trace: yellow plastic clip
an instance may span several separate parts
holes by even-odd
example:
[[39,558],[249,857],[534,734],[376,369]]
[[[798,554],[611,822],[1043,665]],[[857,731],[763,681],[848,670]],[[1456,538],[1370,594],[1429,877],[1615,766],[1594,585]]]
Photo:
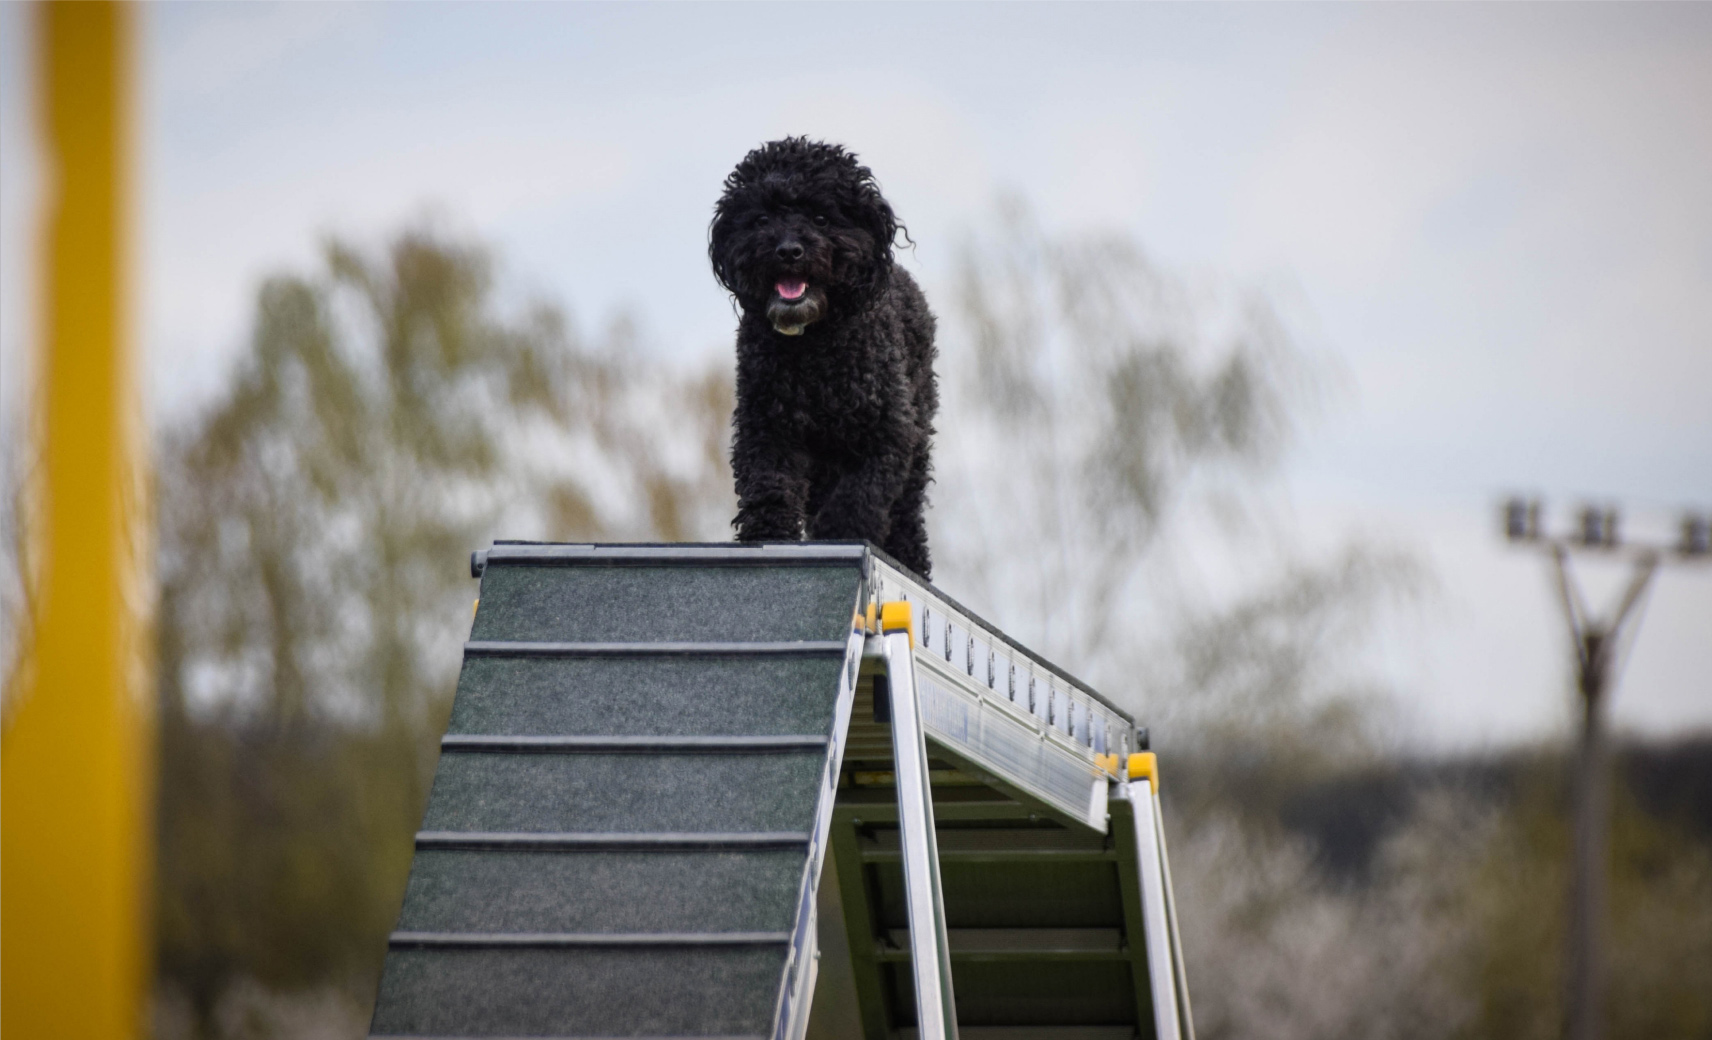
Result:
[[883,633],[902,631],[909,633],[911,647],[913,650],[913,620],[911,604],[906,601],[893,601],[882,604],[880,610],[880,626]]
[[1159,789],[1159,776],[1156,753],[1150,751],[1134,753],[1128,757],[1127,772],[1129,780],[1147,779],[1156,794]]
[[1096,753],[1094,759],[1096,767],[1114,776],[1119,775],[1120,771],[1119,756],[1115,753],[1106,754],[1102,753]]
[[879,634],[879,630],[877,612],[877,605],[871,601],[866,608],[866,632],[870,634]]

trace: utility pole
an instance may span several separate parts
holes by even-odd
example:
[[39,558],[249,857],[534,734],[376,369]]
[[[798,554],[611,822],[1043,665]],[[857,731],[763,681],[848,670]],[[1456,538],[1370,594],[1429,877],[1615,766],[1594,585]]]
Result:
[[[1712,523],[1705,514],[1687,514],[1682,520],[1680,541],[1673,547],[1621,543],[1616,509],[1585,506],[1578,515],[1579,530],[1572,535],[1552,537],[1542,532],[1539,500],[1510,499],[1504,506],[1504,533],[1512,543],[1537,546],[1551,557],[1557,589],[1569,628],[1581,715],[1579,747],[1570,767],[1573,802],[1573,871],[1567,951],[1565,1036],[1570,1040],[1601,1040],[1604,1022],[1605,968],[1603,954],[1610,779],[1605,714],[1620,648],[1631,643],[1639,615],[1637,609],[1661,563],[1705,561],[1712,553]],[[1630,562],[1631,578],[1615,608],[1604,616],[1592,614],[1571,571],[1571,554],[1581,551]]]

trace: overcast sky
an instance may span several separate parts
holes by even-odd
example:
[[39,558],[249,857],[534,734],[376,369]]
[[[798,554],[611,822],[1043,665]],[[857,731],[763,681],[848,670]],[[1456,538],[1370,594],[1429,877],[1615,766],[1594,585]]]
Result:
[[[1410,544],[1436,567],[1441,591],[1389,661],[1423,743],[1467,746],[1534,738],[1566,724],[1562,633],[1542,562],[1506,551],[1494,536],[1493,503],[1512,487],[1543,493],[1566,509],[1586,494],[1613,497],[1662,530],[1682,505],[1712,507],[1712,5],[1624,6],[726,6],[150,5],[143,10],[141,321],[153,412],[167,416],[205,398],[244,339],[255,286],[264,272],[313,264],[318,239],[331,230],[369,242],[426,213],[496,245],[509,283],[565,303],[586,325],[629,310],[658,350],[701,358],[729,350],[732,311],[705,268],[705,224],[721,178],[751,145],[791,132],[844,141],[872,165],[920,246],[909,260],[931,292],[947,278],[960,235],[1007,193],[1026,198],[1051,231],[1126,230],[1171,270],[1264,287],[1289,307],[1303,342],[1336,373],[1335,390],[1285,470],[1285,521],[1310,545],[1364,533]],[[1615,705],[1620,725],[1659,735],[1712,725],[1712,566],[1663,576]],[[6,3],[0,14],[0,370],[11,412],[29,326],[29,214],[41,182],[30,143],[25,9]]]

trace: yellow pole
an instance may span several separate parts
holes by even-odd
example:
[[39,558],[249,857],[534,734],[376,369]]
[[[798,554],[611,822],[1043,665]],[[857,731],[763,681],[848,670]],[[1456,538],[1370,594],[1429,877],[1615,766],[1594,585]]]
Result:
[[41,567],[28,665],[0,747],[0,1030],[8,1040],[102,1040],[144,1036],[149,963],[152,775],[152,689],[147,654],[147,532],[138,402],[130,353],[129,301],[132,11],[115,3],[45,3],[36,9],[36,78],[47,172],[36,422],[40,501],[30,538]]

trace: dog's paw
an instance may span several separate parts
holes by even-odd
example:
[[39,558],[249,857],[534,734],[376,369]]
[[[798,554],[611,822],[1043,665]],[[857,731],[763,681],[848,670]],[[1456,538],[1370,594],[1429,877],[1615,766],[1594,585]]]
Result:
[[891,524],[885,510],[876,508],[862,508],[860,504],[847,502],[832,502],[807,524],[808,538],[815,540],[865,540],[877,545],[884,544]]
[[799,516],[787,511],[740,511],[733,524],[737,531],[737,540],[746,542],[765,541],[797,541],[803,538],[803,519]]

